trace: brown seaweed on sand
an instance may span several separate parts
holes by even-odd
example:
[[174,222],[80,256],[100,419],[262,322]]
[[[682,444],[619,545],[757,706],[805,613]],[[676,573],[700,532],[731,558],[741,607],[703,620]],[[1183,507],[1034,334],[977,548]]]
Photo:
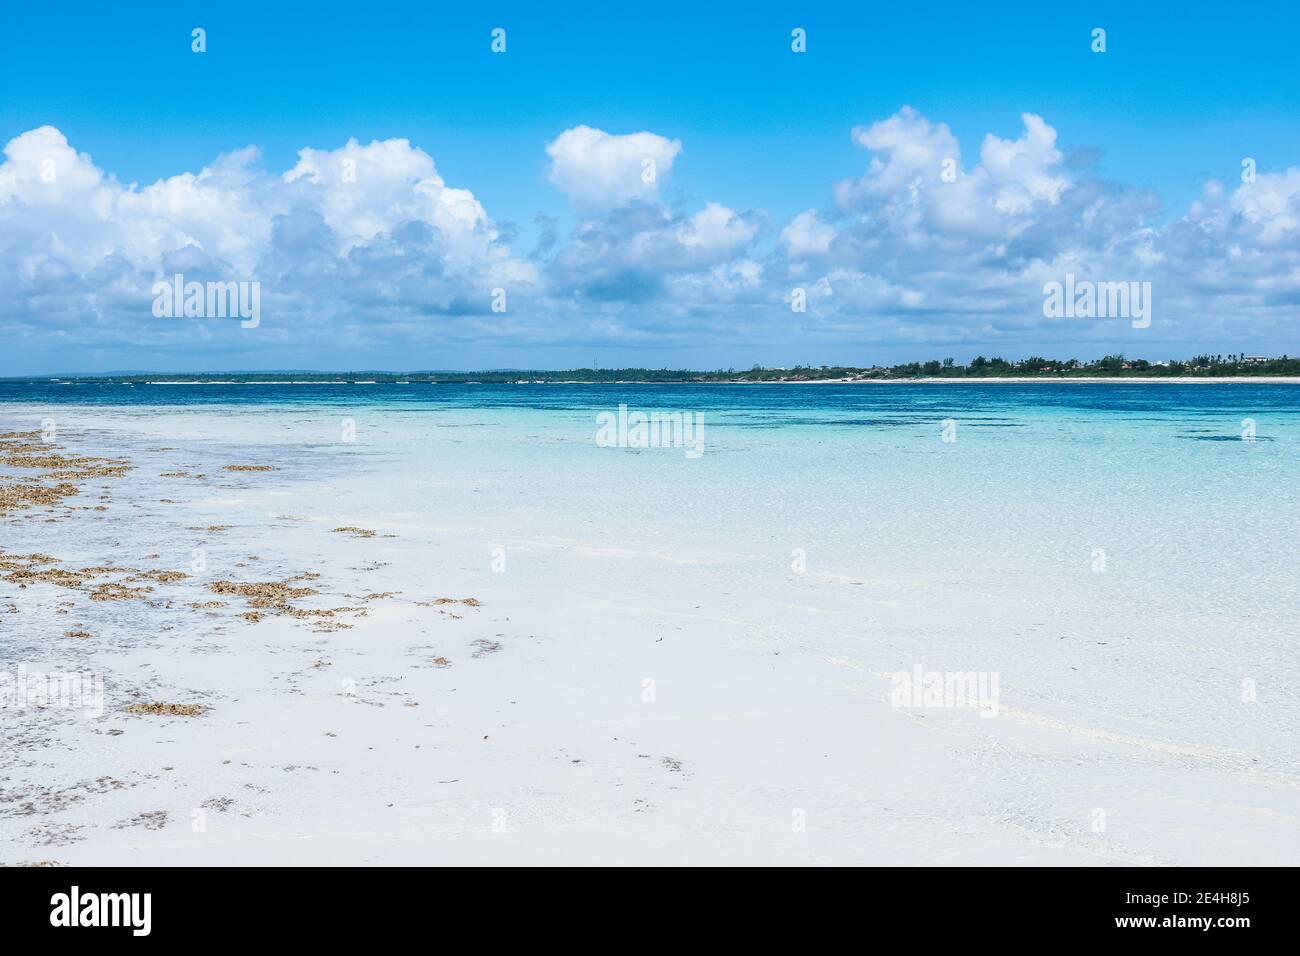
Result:
[[95,575],[82,572],[72,571],[57,567],[8,567],[17,563],[7,558],[0,562],[0,569],[9,570],[2,578],[23,588],[30,583],[47,583],[66,588],[79,588]]
[[37,506],[49,506],[58,504],[64,499],[77,494],[80,489],[75,485],[65,482],[50,486],[28,479],[20,479],[16,482],[0,485],[0,512],[14,511]]
[[153,591],[153,587],[131,588],[116,582],[105,582],[96,586],[90,593],[90,600],[95,601],[116,601],[143,598],[145,594]]
[[481,606],[481,602],[474,598],[458,599],[443,597],[431,601],[421,602],[416,602],[417,606],[427,607],[436,606],[441,606],[451,604],[460,604],[471,607],[477,607]]
[[287,583],[269,581],[267,582],[239,583],[227,580],[219,580],[208,585],[209,590],[218,595],[240,596],[248,600],[252,607],[274,607],[287,604],[288,600],[320,593],[311,587],[293,587]]
[[226,580],[214,582],[208,585],[209,589],[218,595],[243,597],[249,609],[237,616],[254,624],[271,615],[291,617],[295,619],[312,621],[318,630],[337,630],[349,628],[353,625],[330,619],[341,613],[363,614],[365,608],[347,607],[317,609],[296,607],[290,604],[290,600],[319,594],[316,589],[309,587],[293,587],[291,582],[304,576],[284,582],[256,582],[243,584]]
[[55,453],[51,444],[41,440],[41,432],[0,433],[0,464],[15,469],[43,472],[36,476],[0,476],[0,514],[40,506],[56,505],[83,490],[74,482],[94,478],[119,477],[131,469],[126,460],[84,456],[67,456]]
[[170,583],[186,579],[190,576],[183,572],[172,570],[150,570],[137,572],[134,576],[126,579],[128,581],[133,581],[142,579],[155,581],[161,583]]
[[151,703],[138,703],[130,705],[125,711],[130,714],[145,714],[159,716],[177,716],[194,717],[202,715],[207,709],[206,705],[194,704],[179,704],[155,702]]

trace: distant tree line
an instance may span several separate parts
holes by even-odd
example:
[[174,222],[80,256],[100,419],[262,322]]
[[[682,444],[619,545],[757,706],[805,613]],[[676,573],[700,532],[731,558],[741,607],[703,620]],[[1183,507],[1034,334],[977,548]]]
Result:
[[1300,376],[1300,358],[1235,355],[1199,355],[1188,359],[1159,362],[1127,358],[1119,352],[1090,361],[1051,359],[1035,355],[1013,362],[1000,357],[977,356],[967,365],[957,365],[952,358],[870,367],[797,365],[787,368],[757,366],[738,371],[733,368],[710,371],[634,368],[551,370],[499,370],[472,372],[430,371],[397,373],[384,371],[331,372],[267,372],[152,374],[58,377],[59,381],[80,380],[145,383],[152,381],[270,383],[288,381],[318,383],[500,384],[509,383],[605,383],[632,382],[655,383],[797,382],[804,381],[938,378],[1135,377],[1178,378],[1256,376]]

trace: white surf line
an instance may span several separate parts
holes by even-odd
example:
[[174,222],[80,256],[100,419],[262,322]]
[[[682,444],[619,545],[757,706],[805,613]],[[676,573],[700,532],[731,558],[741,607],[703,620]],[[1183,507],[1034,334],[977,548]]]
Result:
[[[674,564],[687,565],[766,559],[767,555],[727,552],[709,554],[702,557],[686,557],[661,551],[587,544],[578,539],[556,538],[543,539],[503,536],[490,529],[480,527],[442,526],[419,524],[403,524],[396,526],[408,531],[412,529],[429,533],[462,537],[471,537],[523,550],[571,550],[585,555],[603,557],[646,557]],[[309,520],[321,523],[334,519],[317,517]]]
[[[1153,738],[1102,730],[1072,723],[1000,703],[998,712],[1024,721],[1072,735],[1179,757],[1187,757],[1205,761],[1241,763],[1250,760],[1249,755],[1242,751],[1174,744]],[[891,673],[867,671],[850,659],[819,655],[821,659],[836,666],[843,667],[887,681],[891,678]],[[1300,787],[1300,780],[1284,774],[1252,772],[1246,775],[1253,778],[1266,778],[1295,787]]]
[[1173,744],[1153,738],[1102,730],[1068,722],[1000,703],[998,712],[1029,722],[1066,733],[1106,742],[1139,748],[1174,756],[1187,757],[1208,761],[1221,761],[1244,762],[1250,757],[1241,751]]

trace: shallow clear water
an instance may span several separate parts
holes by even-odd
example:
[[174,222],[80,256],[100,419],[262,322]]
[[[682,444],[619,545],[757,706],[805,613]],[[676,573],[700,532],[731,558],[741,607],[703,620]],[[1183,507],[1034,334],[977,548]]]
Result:
[[[553,385],[130,386],[0,382],[0,426],[34,428],[47,417],[105,453],[140,455],[157,446],[175,447],[174,464],[274,460],[293,495],[320,511],[392,523],[415,550],[436,529],[467,529],[486,539],[537,541],[654,555],[654,574],[564,565],[561,556],[518,586],[537,588],[537,601],[649,601],[663,607],[706,608],[750,623],[748,640],[851,658],[885,674],[923,659],[935,669],[998,671],[1006,704],[1055,721],[1207,748],[1272,772],[1295,773],[1300,563],[1295,542],[1300,523],[1300,386],[1274,384],[1014,384],[749,386]],[[596,416],[622,404],[635,410],[703,413],[705,451],[695,460],[678,448],[598,448]],[[175,487],[134,472],[129,494],[153,501]],[[344,441],[345,418],[355,422],[356,441]],[[249,514],[276,504],[258,499]]]

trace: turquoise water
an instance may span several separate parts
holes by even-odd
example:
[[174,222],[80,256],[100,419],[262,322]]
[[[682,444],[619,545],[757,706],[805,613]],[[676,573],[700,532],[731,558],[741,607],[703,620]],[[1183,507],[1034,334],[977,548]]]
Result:
[[[509,582],[544,602],[639,601],[750,622],[747,640],[850,658],[885,674],[923,658],[938,669],[997,671],[1008,705],[1080,726],[1211,748],[1278,773],[1295,772],[1300,561],[1295,543],[1300,524],[1300,386],[1281,384],[1035,384],[684,386],[493,385],[185,386],[66,385],[0,382],[0,426],[35,428],[47,417],[96,451],[142,457],[160,446],[177,448],[156,470],[194,464],[215,474],[228,461],[275,461],[277,483],[321,512],[383,523],[399,532],[416,563],[439,529],[464,528],[485,541],[561,541],[571,548],[652,555],[654,573],[583,564],[562,548]],[[599,448],[596,416],[622,404],[636,410],[703,414],[705,451],[695,460],[678,448]],[[143,501],[176,491],[141,468],[130,487]],[[343,440],[344,419],[354,424],[356,441]]]

